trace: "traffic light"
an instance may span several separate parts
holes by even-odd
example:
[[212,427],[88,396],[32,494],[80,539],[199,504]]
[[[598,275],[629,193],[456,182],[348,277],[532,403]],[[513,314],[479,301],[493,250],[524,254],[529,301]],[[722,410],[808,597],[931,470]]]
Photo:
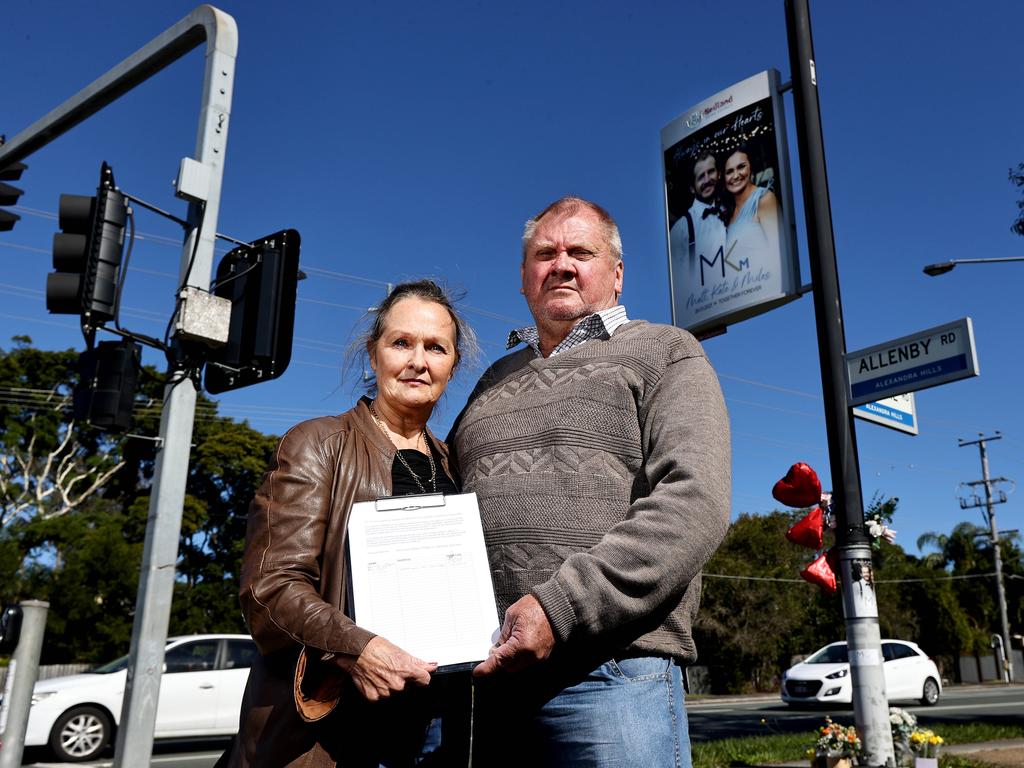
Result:
[[235,389],[279,377],[289,365],[292,346],[300,245],[300,236],[296,230],[289,229],[262,238],[249,245],[236,248],[225,255],[218,266],[214,294],[232,302],[228,341],[224,346],[206,354],[205,390],[213,394]]
[[[22,163],[14,163],[0,169],[0,206],[16,205],[24,190],[2,182],[18,180],[27,166]],[[9,231],[13,229],[15,223],[20,219],[18,215],[0,208],[0,231]]]
[[79,362],[80,381],[75,390],[73,401],[75,418],[89,423],[97,429],[114,432],[124,432],[130,428],[138,372],[141,362],[141,346],[130,341],[109,341],[100,343],[80,354]]
[[20,605],[6,607],[0,617],[0,654],[9,655],[14,651],[18,644],[21,628],[23,611]]
[[103,162],[97,196],[61,195],[59,206],[59,225],[62,231],[53,236],[53,265],[56,271],[47,276],[46,299],[47,309],[53,314],[81,314],[83,326],[94,327],[115,317],[117,290],[121,265],[128,208],[126,197],[115,187],[112,169]]

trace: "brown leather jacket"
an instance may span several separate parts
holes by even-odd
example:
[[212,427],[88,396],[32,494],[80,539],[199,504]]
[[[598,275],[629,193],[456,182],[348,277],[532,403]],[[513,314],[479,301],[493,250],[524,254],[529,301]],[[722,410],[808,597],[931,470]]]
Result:
[[[301,675],[295,676],[298,659],[319,677],[344,674],[318,660],[325,654],[358,655],[374,634],[355,625],[344,613],[347,593],[345,538],[351,504],[391,495],[391,471],[396,449],[375,424],[364,397],[348,413],[305,421],[288,431],[279,443],[262,484],[251,504],[241,576],[240,600],[246,623],[262,654],[251,671],[242,704],[239,735],[229,763],[232,767],[263,766],[334,767],[337,759],[322,742],[332,728],[331,721],[344,714],[338,710],[316,724],[309,721],[331,711],[332,705],[318,706],[317,698],[334,699],[329,695],[308,700],[300,691]],[[446,446],[430,435],[449,475]],[[325,687],[340,696],[358,695],[353,688]],[[297,709],[297,701],[308,706],[303,717]]]

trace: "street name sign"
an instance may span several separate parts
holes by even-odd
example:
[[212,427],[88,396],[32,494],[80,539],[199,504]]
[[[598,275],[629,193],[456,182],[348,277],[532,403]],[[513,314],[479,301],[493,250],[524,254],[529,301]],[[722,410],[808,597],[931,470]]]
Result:
[[876,423],[892,429],[914,435],[919,433],[914,396],[912,392],[887,398],[874,402],[853,407],[853,415],[858,418]]
[[965,378],[976,376],[979,372],[971,319],[967,317],[950,323],[847,354],[846,360],[849,404],[855,406]]

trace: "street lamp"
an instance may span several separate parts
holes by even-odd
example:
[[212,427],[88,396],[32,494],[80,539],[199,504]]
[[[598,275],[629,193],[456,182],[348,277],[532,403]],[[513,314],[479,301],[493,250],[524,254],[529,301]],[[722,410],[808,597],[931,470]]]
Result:
[[955,259],[928,265],[923,268],[924,273],[930,276],[935,276],[943,274],[950,271],[959,264],[976,264],[1002,262],[1024,261],[1024,256],[1015,256],[1011,257],[998,257],[974,259]]

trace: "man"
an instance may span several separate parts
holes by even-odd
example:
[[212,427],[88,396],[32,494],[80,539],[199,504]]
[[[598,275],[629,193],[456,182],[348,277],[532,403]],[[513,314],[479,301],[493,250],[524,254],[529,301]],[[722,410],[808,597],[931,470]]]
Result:
[[681,666],[697,658],[691,631],[700,593],[700,571],[726,533],[730,506],[730,456],[728,419],[716,377],[696,339],[681,329],[629,319],[618,301],[624,281],[621,241],[616,224],[603,207],[571,196],[557,201],[527,223],[523,238],[522,289],[537,325],[512,331],[508,345],[527,344],[494,364],[483,376],[452,431],[465,489],[478,495],[494,585],[505,623],[490,657],[478,666],[478,764],[617,766],[690,766]]
[[[726,240],[726,227],[718,214],[718,197],[720,190],[720,175],[715,156],[706,151],[697,156],[693,166],[692,181],[690,187],[694,199],[688,211],[673,224],[670,231],[670,247],[673,263],[673,278],[685,284],[682,290],[699,293],[700,257],[704,256],[708,261],[712,261],[719,250],[724,248]],[[685,264],[687,269],[680,269]]]

